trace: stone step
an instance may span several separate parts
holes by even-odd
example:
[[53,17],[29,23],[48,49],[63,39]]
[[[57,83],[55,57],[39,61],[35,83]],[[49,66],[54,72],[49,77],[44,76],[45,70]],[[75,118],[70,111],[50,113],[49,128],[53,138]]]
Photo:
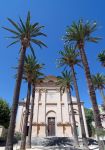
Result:
[[74,144],[73,139],[71,139],[67,137],[49,137],[43,138],[33,137],[32,139],[32,143],[31,141],[32,145],[43,146],[73,146]]
[[27,149],[28,150],[81,150],[83,149],[78,149],[70,147],[35,147],[37,148]]

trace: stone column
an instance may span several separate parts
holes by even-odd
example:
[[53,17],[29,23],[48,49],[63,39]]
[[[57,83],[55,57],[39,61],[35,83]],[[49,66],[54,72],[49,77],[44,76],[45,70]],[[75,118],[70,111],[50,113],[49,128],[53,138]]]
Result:
[[20,132],[22,132],[23,125],[24,111],[24,106],[22,105],[23,106],[18,106],[17,116],[16,120],[16,124],[15,131]]
[[61,109],[61,122],[63,122],[63,118],[62,107],[62,97],[63,93],[60,89],[60,97]]
[[63,137],[63,131],[62,126],[57,126],[57,123],[61,123],[62,122],[61,111],[61,97],[60,90],[57,89],[56,92],[57,90],[57,110],[56,114],[57,112],[56,118],[57,116],[56,121],[56,136],[61,136],[62,135]]
[[84,108],[84,106],[81,102],[81,105],[83,117],[84,124],[85,128],[86,136],[89,137],[88,129],[86,120]]
[[65,99],[64,103],[65,111],[65,119],[64,120],[65,122],[69,122],[69,115],[68,108],[69,96],[67,91],[63,94],[65,94]]
[[46,135],[46,125],[45,127],[46,121],[46,89],[42,89],[41,91],[42,97],[41,102],[42,104],[40,112],[42,114],[38,114],[40,115],[40,118],[41,122],[39,122],[43,124],[42,126],[41,124],[40,132],[40,136],[45,137]]
[[[65,92],[67,98],[65,98],[65,121],[66,123],[70,123],[69,112],[69,104],[68,106],[69,100],[69,94],[66,90],[66,94]],[[71,129],[70,126],[65,126],[65,135],[66,137],[70,136]]]
[[57,101],[57,122],[61,122],[62,121],[61,116],[61,99],[60,90],[57,90],[58,94]]
[[45,90],[45,136],[47,136],[47,131],[46,128],[47,130],[46,126],[47,124],[46,117],[46,108],[47,96],[47,90]]
[[34,112],[33,121],[34,123],[38,123],[38,104],[40,96],[40,90],[38,89],[35,90],[35,95],[34,108]]
[[40,89],[35,89],[35,95],[34,108],[33,122],[34,123],[36,124],[33,126],[32,133],[33,138],[34,136],[38,136],[38,125],[37,127],[38,122],[39,112],[39,100],[41,96],[40,93]]

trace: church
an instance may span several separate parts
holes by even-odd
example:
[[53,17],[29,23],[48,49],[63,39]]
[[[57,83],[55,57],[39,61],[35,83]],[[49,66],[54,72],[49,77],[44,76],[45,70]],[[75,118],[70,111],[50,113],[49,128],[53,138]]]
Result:
[[[69,101],[69,99],[67,91],[64,92],[64,93],[60,90],[60,86],[56,85],[57,79],[55,76],[51,76],[49,75],[42,79],[36,85],[35,92],[34,109],[33,116],[32,133],[32,137],[49,137],[53,136],[60,137],[73,137],[72,121],[70,104]],[[18,112],[16,122],[16,127],[15,131],[20,132],[21,134],[23,125],[24,118],[25,104],[25,100],[19,102]],[[81,137],[81,130],[79,117],[78,110],[77,101],[75,97],[72,97],[74,111],[75,115],[76,123],[77,128],[78,136]],[[81,105],[84,123],[85,127],[86,135],[88,138],[88,132],[85,115],[84,108],[84,104],[81,100]],[[29,121],[27,125],[27,131],[29,126]]]

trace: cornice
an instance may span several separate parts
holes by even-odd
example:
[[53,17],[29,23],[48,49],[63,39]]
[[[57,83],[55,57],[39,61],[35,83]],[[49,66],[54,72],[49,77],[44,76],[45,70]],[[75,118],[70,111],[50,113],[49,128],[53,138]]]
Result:
[[47,124],[43,122],[37,123],[38,122],[33,122],[33,124],[31,125],[36,126],[46,126]]

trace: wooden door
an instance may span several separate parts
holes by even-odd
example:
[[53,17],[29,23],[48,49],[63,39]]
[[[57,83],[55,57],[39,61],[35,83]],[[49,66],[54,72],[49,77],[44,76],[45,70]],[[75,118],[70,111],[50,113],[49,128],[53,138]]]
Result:
[[49,117],[48,120],[48,136],[55,136],[55,118],[53,117]]

